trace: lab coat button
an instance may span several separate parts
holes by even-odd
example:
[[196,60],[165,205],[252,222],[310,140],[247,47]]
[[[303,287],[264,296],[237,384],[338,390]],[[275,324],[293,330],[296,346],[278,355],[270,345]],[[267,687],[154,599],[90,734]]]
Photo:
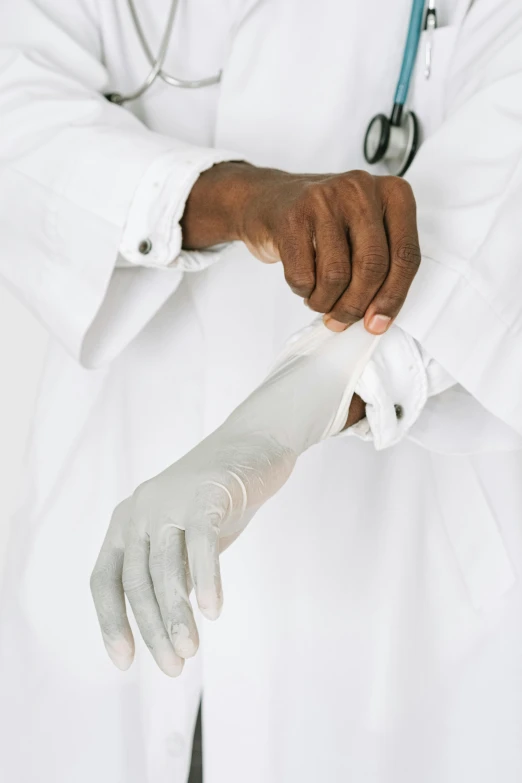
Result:
[[152,244],[151,240],[147,238],[141,241],[138,247],[138,249],[141,254],[146,255],[150,252],[152,248]]
[[397,420],[401,420],[402,419],[404,414],[403,408],[400,404],[395,404],[394,407]]
[[167,736],[166,741],[167,752],[174,757],[180,757],[183,753],[185,749],[185,742],[184,737],[179,732],[174,732]]

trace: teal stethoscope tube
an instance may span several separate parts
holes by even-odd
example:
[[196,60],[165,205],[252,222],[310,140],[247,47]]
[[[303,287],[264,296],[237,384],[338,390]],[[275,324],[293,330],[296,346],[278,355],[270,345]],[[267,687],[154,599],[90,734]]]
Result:
[[419,44],[424,13],[425,0],[413,0],[406,43],[405,46],[402,64],[400,73],[394,98],[394,105],[402,107],[407,98],[410,82],[414,67]]

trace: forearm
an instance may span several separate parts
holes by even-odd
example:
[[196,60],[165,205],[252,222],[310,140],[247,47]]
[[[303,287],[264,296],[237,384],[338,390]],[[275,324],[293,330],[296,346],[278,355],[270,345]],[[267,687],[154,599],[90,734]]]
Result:
[[347,419],[343,431],[365,418],[366,412],[366,404],[358,394],[354,394],[351,401]]

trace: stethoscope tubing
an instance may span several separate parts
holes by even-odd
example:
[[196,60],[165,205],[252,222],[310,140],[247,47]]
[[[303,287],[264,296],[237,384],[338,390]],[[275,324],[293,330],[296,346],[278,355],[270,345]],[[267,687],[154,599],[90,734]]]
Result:
[[156,59],[145,36],[141,22],[138,15],[134,0],[127,0],[127,2],[136,32],[145,55],[151,67],[150,71],[141,85],[131,93],[124,95],[117,93],[111,93],[106,96],[109,100],[120,105],[139,98],[154,84],[158,77],[171,86],[187,89],[195,89],[209,86],[219,83],[222,75],[221,71],[209,77],[193,80],[185,80],[179,79],[167,73],[163,69],[172,35],[179,0],[171,0],[168,17]]
[[161,73],[166,57],[171,37],[177,9],[178,5],[178,0],[172,0],[164,32],[156,59],[154,60],[135,7],[134,0],[128,0],[128,5],[138,37],[149,62],[152,68],[141,86],[131,94],[126,96],[125,100],[134,100],[142,96],[145,91],[151,87]]
[[[171,86],[192,89],[213,85],[220,81],[222,73],[221,71],[212,76],[200,79],[192,80],[183,80],[175,77],[163,70],[163,68],[172,34],[176,14],[179,0],[172,0],[170,11],[164,35],[157,58],[154,58],[152,51],[144,34],[143,28],[139,19],[135,5],[134,0],[128,0],[129,9],[143,50],[153,70],[156,70],[159,62],[159,67],[153,81],[158,77]],[[163,50],[163,43],[165,46]]]
[[424,15],[425,0],[413,0],[407,36],[401,68],[394,98],[394,105],[404,106],[407,97],[418,50]]
[[383,114],[376,115],[371,121],[365,135],[363,148],[365,160],[371,165],[383,160],[387,160],[389,170],[397,176],[402,176],[408,168],[417,150],[419,139],[419,131],[418,120],[413,112],[402,113],[408,96],[410,84],[418,53],[423,20],[436,26],[436,0],[429,0],[425,18],[426,0],[412,0],[407,36],[391,114],[389,118]]

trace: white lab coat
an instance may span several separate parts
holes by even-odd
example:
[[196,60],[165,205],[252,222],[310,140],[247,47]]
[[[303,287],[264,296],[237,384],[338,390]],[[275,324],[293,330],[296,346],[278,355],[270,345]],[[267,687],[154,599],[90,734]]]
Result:
[[[0,617],[0,780],[17,783],[185,783],[196,711],[203,683],[205,783],[355,782],[360,783],[519,783],[522,776],[522,589],[519,575],[522,563],[522,454],[477,437],[471,457],[435,453],[461,450],[459,419],[448,415],[463,397],[502,420],[508,432],[522,435],[521,239],[519,221],[522,198],[522,11],[518,0],[443,3],[431,79],[423,78],[423,40],[410,96],[427,138],[408,175],[417,196],[423,263],[399,322],[453,377],[460,391],[434,398],[418,422],[421,435],[430,417],[433,452],[407,440],[383,453],[354,438],[335,438],[305,453],[288,483],[223,558],[225,610],[217,624],[201,623],[202,649],[177,681],[162,675],[142,645],[128,674],[117,672],[105,655],[89,591],[88,578],[114,505],[140,482],[174,461],[211,429],[258,383],[287,336],[311,317],[285,286],[280,267],[261,266],[239,245],[229,247],[206,270],[186,272],[168,254],[176,221],[152,230],[157,263],[145,268],[131,248],[143,229],[133,196],[152,168],[171,167],[168,182],[182,202],[180,180],[191,168],[192,152],[174,141],[229,150],[258,163],[299,171],[340,171],[363,166],[361,143],[369,117],[390,107],[409,15],[410,1],[196,0],[181,2],[167,69],[186,79],[225,69],[221,86],[198,91],[172,90],[159,82],[132,110],[156,135],[144,130],[128,111],[102,103],[96,91],[133,88],[147,70],[124,0],[21,0],[0,10],[0,35],[14,44],[0,65],[0,268],[6,281],[47,326],[53,338],[33,426],[23,504],[14,521]],[[158,41],[170,0],[138,3],[150,40]],[[131,243],[125,267],[114,268],[124,242]]]

